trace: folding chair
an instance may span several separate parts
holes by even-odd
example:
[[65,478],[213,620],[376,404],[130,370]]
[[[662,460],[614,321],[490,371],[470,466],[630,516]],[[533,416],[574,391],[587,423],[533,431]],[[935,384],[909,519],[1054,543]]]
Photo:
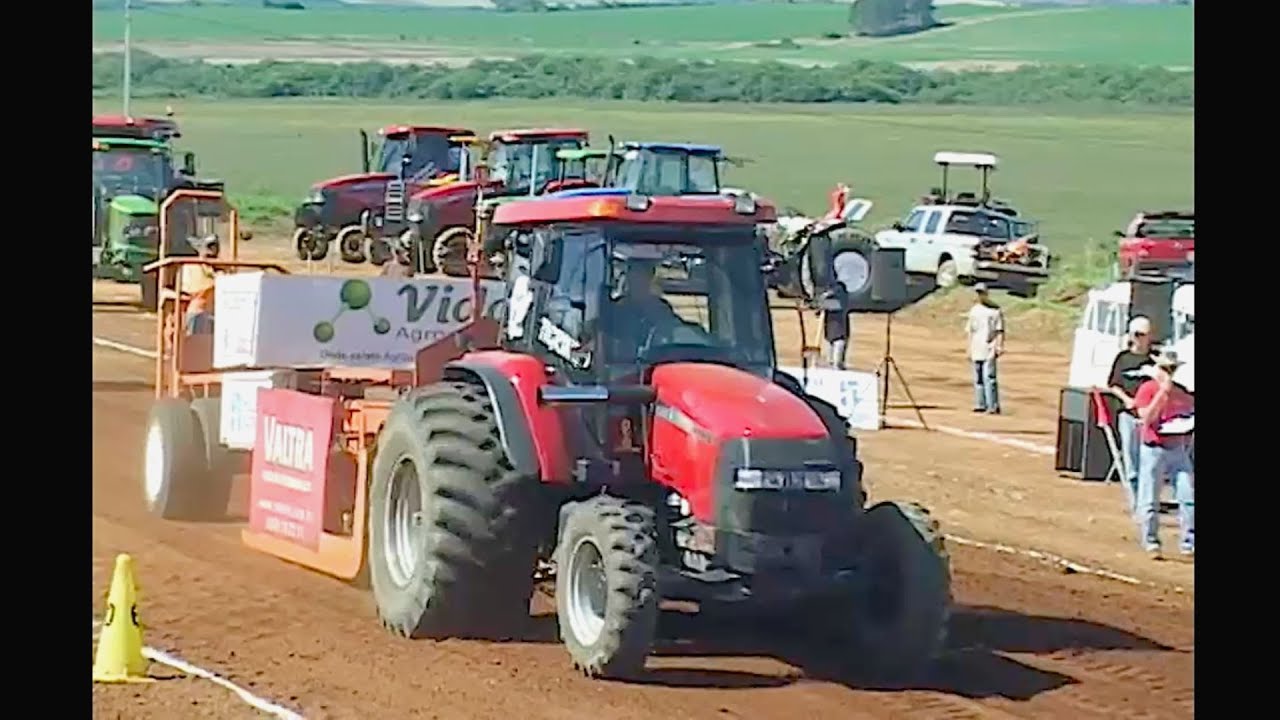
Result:
[[1113,425],[1113,417],[1100,391],[1096,388],[1091,391],[1091,396],[1095,410],[1096,424],[1105,437],[1111,460],[1111,464],[1104,478],[1104,482],[1110,482],[1114,475],[1117,482],[1124,482],[1129,475],[1126,458],[1119,444],[1115,429]]

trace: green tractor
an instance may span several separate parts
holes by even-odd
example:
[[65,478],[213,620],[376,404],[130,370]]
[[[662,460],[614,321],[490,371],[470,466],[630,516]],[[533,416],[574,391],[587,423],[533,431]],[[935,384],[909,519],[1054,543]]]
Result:
[[[160,203],[174,190],[180,187],[222,189],[221,181],[195,181],[194,155],[186,153],[182,169],[173,166],[171,146],[162,140],[131,137],[94,137],[93,142],[93,175],[92,208],[94,277],[141,285],[142,307],[153,312],[158,305],[158,279],[155,273],[142,273],[142,267],[159,258],[158,214]],[[175,229],[167,236],[184,239],[195,234],[212,219],[224,214],[222,208],[183,207],[169,215]],[[165,249],[165,255],[191,255],[195,252],[186,242],[175,242]]]

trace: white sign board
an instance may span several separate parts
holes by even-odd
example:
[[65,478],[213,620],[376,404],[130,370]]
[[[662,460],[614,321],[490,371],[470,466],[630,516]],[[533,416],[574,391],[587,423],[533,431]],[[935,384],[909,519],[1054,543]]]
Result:
[[291,370],[262,370],[228,373],[223,376],[221,400],[219,439],[222,444],[232,449],[245,450],[252,449],[255,439],[256,408],[258,389],[263,388],[295,388],[297,375]]
[[[416,351],[468,323],[472,313],[471,281],[464,278],[351,278],[324,276],[240,273],[218,277],[215,286],[215,324],[213,365],[220,369],[267,367],[290,368],[342,366],[411,369]],[[506,304],[502,282],[482,281],[484,314],[501,322]]]
[[789,374],[805,385],[806,392],[835,406],[853,429],[867,431],[878,430],[882,427],[879,413],[878,382],[877,376],[873,373],[825,368],[809,368],[806,382],[803,368],[783,367],[779,371]]

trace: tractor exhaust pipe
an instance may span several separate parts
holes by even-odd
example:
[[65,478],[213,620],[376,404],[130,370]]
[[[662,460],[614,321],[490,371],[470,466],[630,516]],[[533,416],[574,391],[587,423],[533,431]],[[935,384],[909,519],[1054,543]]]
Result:
[[360,153],[362,172],[367,175],[370,172],[371,162],[369,154],[369,141],[367,132],[362,129],[359,130],[360,142]]

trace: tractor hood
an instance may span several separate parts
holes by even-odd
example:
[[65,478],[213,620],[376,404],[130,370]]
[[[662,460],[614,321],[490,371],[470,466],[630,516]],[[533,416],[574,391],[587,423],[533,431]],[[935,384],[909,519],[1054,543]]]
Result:
[[152,199],[142,196],[129,194],[114,197],[110,202],[110,209],[114,212],[131,216],[154,216],[158,214],[158,206]]
[[708,440],[724,440],[740,438],[767,439],[824,439],[828,433],[818,416],[803,400],[781,386],[739,369],[707,363],[673,363],[656,367],[651,380],[657,395],[656,414],[683,429],[686,433]]
[[385,183],[393,180],[396,176],[390,173],[358,173],[334,177],[316,184],[312,190],[341,190],[368,183]]
[[425,203],[433,203],[452,198],[469,193],[474,193],[479,184],[474,181],[464,181],[424,188],[412,194],[410,200]]

